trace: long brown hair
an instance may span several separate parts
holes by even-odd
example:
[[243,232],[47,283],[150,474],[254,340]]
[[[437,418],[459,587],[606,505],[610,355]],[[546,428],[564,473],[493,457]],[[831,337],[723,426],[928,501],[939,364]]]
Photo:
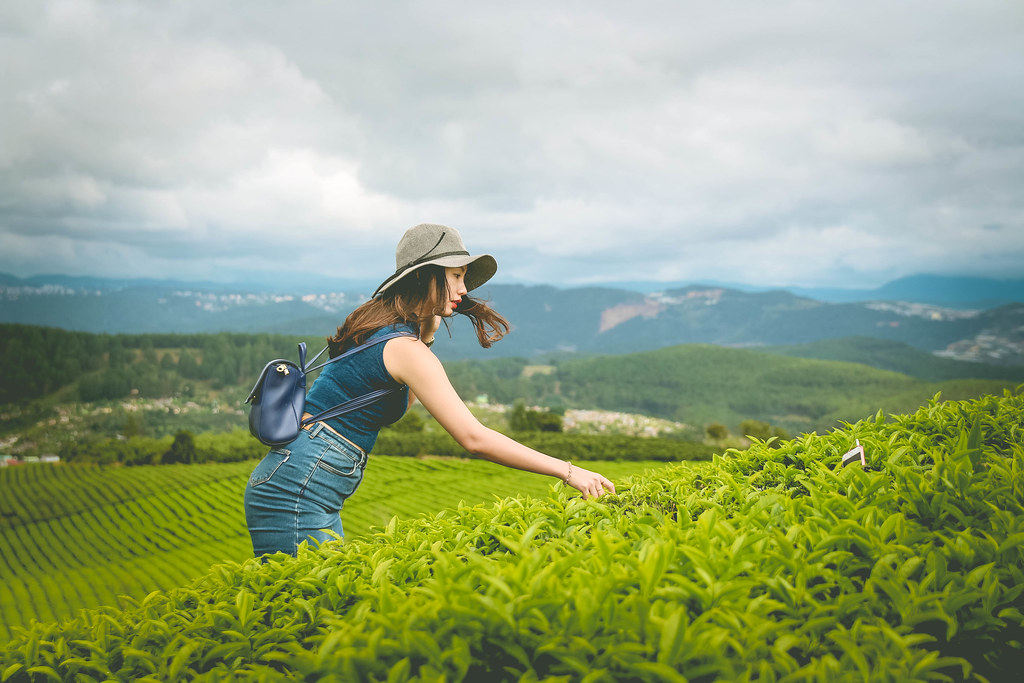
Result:
[[[328,338],[329,354],[332,358],[348,349],[364,342],[372,334],[381,328],[393,324],[408,323],[418,331],[420,324],[443,310],[443,297],[447,296],[447,281],[444,266],[428,265],[413,271],[391,286],[380,295],[362,304],[349,314],[334,336]],[[488,348],[510,331],[510,325],[506,319],[481,300],[465,295],[455,312],[470,318],[480,344],[484,348]],[[446,329],[449,322],[444,319]]]

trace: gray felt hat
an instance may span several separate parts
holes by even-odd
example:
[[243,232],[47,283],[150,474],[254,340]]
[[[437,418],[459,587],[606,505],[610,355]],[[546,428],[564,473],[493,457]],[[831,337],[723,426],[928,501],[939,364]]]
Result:
[[399,242],[396,251],[396,271],[379,286],[373,295],[375,297],[386,290],[406,275],[426,265],[437,265],[447,267],[457,267],[466,266],[467,270],[464,281],[467,289],[471,291],[483,284],[495,274],[497,267],[495,259],[489,254],[470,255],[466,249],[458,231],[446,226],[434,224],[419,224],[407,230]]

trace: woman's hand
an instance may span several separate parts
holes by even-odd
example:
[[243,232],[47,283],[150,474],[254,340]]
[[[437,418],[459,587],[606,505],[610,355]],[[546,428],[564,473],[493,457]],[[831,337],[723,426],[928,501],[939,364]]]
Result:
[[441,324],[441,316],[435,315],[429,318],[420,325],[419,336],[420,340],[426,343],[432,341]]
[[[508,467],[554,477],[576,488],[583,493],[584,498],[597,497],[607,492],[615,493],[615,485],[601,475],[532,449],[503,434],[481,424],[452,386],[439,359],[420,343],[410,338],[396,338],[386,342],[383,354],[384,366],[395,380],[409,387],[410,394],[415,396],[445,430],[467,451]],[[432,329],[436,332],[437,324]]]
[[565,482],[580,491],[585,499],[599,497],[606,492],[615,493],[615,488],[612,482],[598,473],[575,466],[570,462],[568,466],[568,473]]

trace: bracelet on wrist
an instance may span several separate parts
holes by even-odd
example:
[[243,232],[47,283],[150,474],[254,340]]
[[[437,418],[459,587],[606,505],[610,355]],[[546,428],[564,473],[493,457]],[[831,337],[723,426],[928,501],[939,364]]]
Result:
[[563,481],[567,485],[569,485],[573,467],[571,461],[568,461],[568,466],[567,473]]

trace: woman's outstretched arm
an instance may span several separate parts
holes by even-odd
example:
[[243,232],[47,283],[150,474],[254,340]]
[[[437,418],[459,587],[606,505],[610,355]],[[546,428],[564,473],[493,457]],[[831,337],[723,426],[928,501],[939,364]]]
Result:
[[481,424],[454,390],[439,360],[420,341],[410,338],[398,338],[386,342],[384,353],[385,366],[394,379],[409,386],[410,390],[438,422],[469,452],[505,466],[559,478],[583,493],[585,498],[601,496],[605,491],[615,492],[614,484],[601,475],[529,448],[502,434]]

